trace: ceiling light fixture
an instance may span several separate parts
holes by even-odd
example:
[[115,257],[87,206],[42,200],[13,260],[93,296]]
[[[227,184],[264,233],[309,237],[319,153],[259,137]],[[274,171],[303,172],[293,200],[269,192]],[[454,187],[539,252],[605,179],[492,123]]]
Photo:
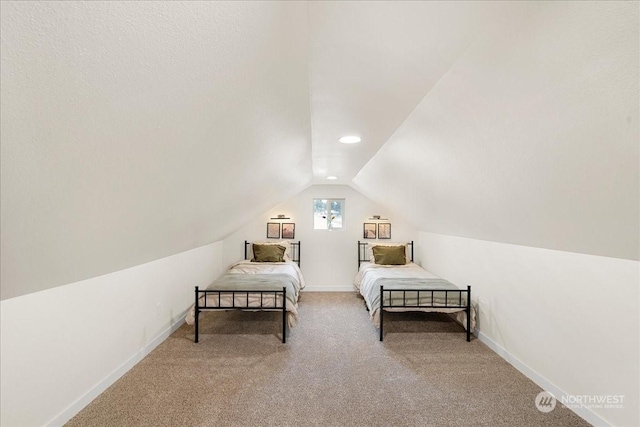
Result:
[[339,142],[347,144],[351,144],[361,142],[361,137],[357,136],[344,136],[340,138],[339,137]]
[[326,179],[331,180],[336,180],[338,179],[337,176],[327,176]]

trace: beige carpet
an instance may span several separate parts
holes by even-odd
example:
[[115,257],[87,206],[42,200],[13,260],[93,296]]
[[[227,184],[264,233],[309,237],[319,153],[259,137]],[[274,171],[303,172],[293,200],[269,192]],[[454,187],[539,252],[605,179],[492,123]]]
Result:
[[549,414],[538,412],[533,401],[540,389],[475,338],[468,344],[462,328],[444,315],[417,313],[391,313],[385,316],[385,341],[381,344],[360,298],[354,293],[304,293],[299,305],[300,323],[291,332],[287,345],[280,342],[280,317],[274,313],[228,312],[202,314],[200,344],[193,343],[193,327],[184,325],[148,356],[70,421],[67,426],[401,426],[582,426],[588,424],[560,404]]

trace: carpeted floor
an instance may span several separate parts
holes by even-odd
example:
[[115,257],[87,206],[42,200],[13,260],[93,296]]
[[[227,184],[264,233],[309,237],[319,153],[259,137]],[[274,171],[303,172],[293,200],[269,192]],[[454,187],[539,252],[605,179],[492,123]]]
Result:
[[418,426],[582,426],[589,424],[559,404],[552,413],[544,414],[535,409],[534,398],[542,390],[477,340],[465,341],[463,329],[444,315],[419,313],[390,313],[385,315],[385,341],[381,343],[360,297],[353,293],[303,293],[299,304],[300,322],[291,332],[287,345],[280,342],[280,317],[276,313],[228,312],[202,314],[200,344],[193,343],[193,327],[184,325],[142,361],[71,420],[67,426]]

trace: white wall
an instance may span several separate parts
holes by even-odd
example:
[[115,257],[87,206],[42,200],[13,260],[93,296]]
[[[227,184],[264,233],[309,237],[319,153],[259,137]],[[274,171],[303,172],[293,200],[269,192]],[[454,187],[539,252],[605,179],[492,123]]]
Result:
[[4,426],[61,425],[137,362],[168,335],[174,327],[180,324],[183,315],[193,301],[193,287],[207,285],[220,274],[222,245],[222,241],[114,273],[2,301],[1,306],[1,379],[0,400],[2,409],[0,424]]
[[[322,291],[354,291],[352,283],[357,271],[357,240],[363,241],[363,223],[371,216],[377,214],[390,219],[392,230],[392,242],[402,242],[415,240],[417,236],[416,230],[390,211],[371,201],[352,188],[344,185],[316,185],[308,188],[292,198],[268,211],[224,240],[225,266],[243,258],[243,240],[266,240],[266,223],[277,214],[286,214],[296,225],[295,240],[301,240],[301,267],[307,286],[307,290]],[[345,198],[345,226],[343,230],[313,230],[313,207],[312,202],[314,198]]]
[[473,300],[479,304],[478,328],[482,337],[496,344],[536,373],[532,379],[543,378],[561,391],[574,395],[625,395],[624,409],[591,409],[595,415],[613,425],[635,426],[640,424],[638,416],[639,304],[640,262],[550,250],[420,232],[420,248],[422,265],[429,270],[459,285],[472,285]]

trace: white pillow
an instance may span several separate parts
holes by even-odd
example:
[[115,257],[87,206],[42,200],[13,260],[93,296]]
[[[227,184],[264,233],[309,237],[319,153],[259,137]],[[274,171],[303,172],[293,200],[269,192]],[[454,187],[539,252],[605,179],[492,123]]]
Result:
[[409,244],[403,243],[380,243],[376,242],[374,243],[368,242],[368,247],[367,251],[369,262],[374,263],[375,261],[373,253],[373,246],[405,246],[405,255],[407,264],[411,263],[411,248]]
[[291,254],[291,248],[290,241],[285,240],[277,241],[272,240],[270,241],[255,241],[250,243],[250,255],[248,259],[253,259],[253,248],[252,244],[267,245],[280,245],[285,247],[285,252],[283,258],[287,261],[292,261]]

